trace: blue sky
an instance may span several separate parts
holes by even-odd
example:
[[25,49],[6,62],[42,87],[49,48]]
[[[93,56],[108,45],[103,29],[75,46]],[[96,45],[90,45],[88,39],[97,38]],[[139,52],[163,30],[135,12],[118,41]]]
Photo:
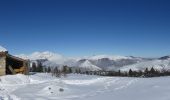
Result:
[[0,0],[0,45],[5,47],[13,54],[18,54],[23,53],[27,54],[31,53],[35,51],[49,51],[56,52],[62,54],[66,56],[82,56],[89,55],[106,54],[121,55],[130,56],[128,55],[147,57],[155,57],[159,56],[170,55],[170,1],[168,0]]

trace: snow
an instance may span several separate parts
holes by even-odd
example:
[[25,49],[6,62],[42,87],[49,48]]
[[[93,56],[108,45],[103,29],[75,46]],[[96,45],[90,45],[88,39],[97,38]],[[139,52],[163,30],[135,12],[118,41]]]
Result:
[[59,54],[47,51],[43,51],[45,52],[35,52],[31,54],[27,55],[23,54],[17,55],[15,55],[24,59],[36,60],[39,59],[47,59],[50,61],[46,64],[51,64],[51,62],[53,66],[54,65],[63,64],[67,59],[67,58]]
[[169,59],[165,60],[159,60],[157,59],[155,60],[142,62],[135,64],[127,66],[122,67],[120,70],[123,71],[129,71],[129,69],[135,70],[136,71],[143,70],[143,72],[146,68],[151,69],[153,66],[153,68],[161,71],[163,69],[170,70],[170,60]]
[[17,56],[24,59],[36,60],[39,59],[48,59],[48,62],[44,63],[48,66],[64,65],[66,65],[66,64],[71,66],[73,65],[80,60],[84,59],[93,60],[98,60],[104,58],[109,58],[110,60],[114,60],[127,59],[131,59],[131,57],[121,56],[104,55],[89,56],[79,57],[66,57],[60,54],[48,51],[44,51],[46,52],[35,52],[31,54],[26,55],[26,54],[15,55]]
[[94,56],[88,58],[91,60],[96,60],[104,58],[109,58],[111,60],[115,60],[126,59],[130,59],[130,57],[123,56],[119,56],[105,55],[98,55]]
[[[145,70],[146,68],[150,68],[149,69],[153,67],[154,68],[161,71],[163,69],[170,70],[170,60],[169,56],[161,57],[161,60],[160,58],[154,59],[144,59],[139,57],[135,57],[129,56],[130,57],[122,56],[102,55],[93,56],[89,57],[85,57],[85,59],[80,58],[66,57],[63,56],[59,54],[47,51],[43,52],[35,52],[29,55],[26,55],[22,54],[17,56],[19,57],[32,60],[41,59],[47,59],[48,61],[43,62],[43,65],[48,66],[54,67],[59,66],[67,65],[73,67],[78,67],[87,69],[92,71],[101,70],[101,68],[107,70],[116,70],[116,71],[120,69],[122,71],[129,71],[129,69],[135,70],[136,71],[141,70]],[[107,58],[111,60],[113,61],[105,60],[101,61],[102,58]],[[84,62],[78,62],[82,60],[87,60]],[[121,60],[125,60],[124,63],[122,62],[121,61]],[[108,63],[113,65],[111,65],[107,66]],[[119,65],[124,65],[120,67],[119,66]],[[132,64],[130,63],[135,62]],[[100,64],[97,64],[98,63]]]
[[0,45],[0,52],[4,52],[8,50]]
[[102,69],[94,65],[90,62],[87,60],[85,62],[79,65],[80,68],[84,68],[91,71],[98,71]]
[[[170,100],[170,94],[169,96],[170,86],[169,88],[170,77],[147,78],[139,78],[117,77],[111,77],[93,76],[74,74],[70,74],[65,77],[59,78],[53,77],[49,74],[37,73],[39,74],[31,75],[27,76],[19,74],[17,75],[13,75],[1,76],[0,79],[1,79],[0,84],[0,100],[105,100],[113,100],[113,98],[116,100]],[[62,89],[64,89],[64,91],[58,91]]]

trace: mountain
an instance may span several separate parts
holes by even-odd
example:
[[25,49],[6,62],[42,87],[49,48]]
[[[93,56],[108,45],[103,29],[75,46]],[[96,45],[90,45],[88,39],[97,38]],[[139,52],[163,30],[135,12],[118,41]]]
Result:
[[16,56],[31,60],[31,63],[35,63],[37,64],[41,62],[43,65],[48,66],[54,67],[59,66],[67,65],[71,67],[79,68],[93,71],[104,70],[109,70],[107,71],[113,70],[118,71],[116,70],[129,71],[129,69],[136,70],[143,70],[147,68],[151,68],[154,67],[154,68],[159,70],[164,69],[162,68],[169,69],[170,67],[170,56],[166,56],[158,58],[145,58],[129,56],[119,56],[103,55],[99,55],[87,57],[81,57],[77,58],[71,57],[66,57],[59,54],[47,51],[45,52],[35,52],[29,55],[23,55],[25,54],[18,55]]
[[44,52],[35,52],[29,55],[23,55],[25,54],[17,55],[17,56],[22,58],[29,59],[33,62],[37,64],[36,60],[40,60],[47,59],[45,60],[47,61],[43,62],[43,65],[48,66],[54,66],[52,67],[66,65],[73,67],[78,67],[90,70],[99,70],[104,69],[106,70],[111,67],[117,67],[117,68],[121,67],[125,65],[133,64],[138,62],[143,59],[121,56],[117,56],[105,55],[101,55],[86,57],[78,58],[71,58],[65,57],[59,54],[54,53],[48,51]]
[[[83,64],[83,67],[86,67],[87,70],[89,67],[89,66],[93,66],[97,71],[100,67],[100,71],[101,69],[104,70],[117,70],[124,66],[129,65],[135,64],[146,60],[150,60],[149,59],[137,57],[133,57],[119,56],[103,55],[98,55],[96,56],[86,57],[77,61],[76,62],[76,63],[71,66],[75,67],[79,67],[81,68]],[[93,70],[93,68],[90,69]],[[88,63],[89,65],[86,64]]]
[[121,68],[119,69],[122,71],[129,71],[131,69],[136,71],[143,70],[143,72],[146,68],[151,69],[152,67],[157,70],[161,70],[160,71],[164,69],[166,70],[170,70],[170,60],[168,56],[166,56],[156,59],[154,59],[149,61],[145,61],[138,63],[130,65],[124,66]]
[[95,55],[97,56],[92,56],[87,59],[92,60],[96,60],[100,59],[107,58],[111,60],[116,60],[125,59],[129,59],[131,57],[122,56],[118,56],[104,55]]
[[164,57],[160,57],[159,60],[166,60],[170,59],[170,56],[162,56]]
[[112,70],[117,71],[122,68],[122,67],[131,65],[136,64],[141,62],[150,61],[154,60],[154,58],[144,58],[140,57],[128,56],[118,56],[104,55],[105,56],[101,55],[97,55],[99,56],[91,57],[90,56],[89,61],[93,64],[99,67],[104,70],[108,71]]
[[117,70],[124,66],[129,65],[135,64],[143,61],[148,60],[148,59],[136,57],[129,56],[129,57],[124,56],[120,56],[102,55],[92,56],[88,57],[72,58],[62,56],[62,55],[47,51],[43,52],[35,52],[29,55],[23,55],[25,54],[18,55],[16,56],[23,58],[32,60],[31,61],[31,66],[33,62],[34,63],[38,66],[39,63],[41,62],[43,65],[48,66],[54,67],[59,66],[67,65],[71,67],[74,67],[89,70],[93,71],[102,70]]
[[34,60],[41,59],[47,59],[52,62],[54,62],[58,64],[63,64],[64,62],[65,60],[66,62],[66,58],[63,56],[59,54],[47,51],[43,52],[35,52],[31,54],[27,55],[23,54],[19,55],[16,55],[22,58]]
[[96,71],[103,70],[101,68],[97,67],[97,66],[92,64],[89,60],[84,59],[79,61],[78,61],[75,66],[76,67],[82,69],[86,71]]
[[122,57],[124,58],[114,59],[106,58],[102,58],[94,60],[90,60],[91,63],[105,70],[115,70],[120,69],[118,68],[128,65],[130,65],[134,64],[144,61],[149,59],[135,57],[131,58],[133,57]]
[[[31,63],[30,64],[32,67],[33,63],[37,66],[41,63],[45,66],[48,66],[53,67],[67,65],[67,66],[79,68],[93,71],[104,70],[109,70],[107,71],[114,70],[129,71],[129,69],[136,70],[144,70],[147,68],[152,68],[152,67],[158,70],[167,69],[165,70],[170,70],[170,56],[165,56],[158,58],[145,58],[129,56],[120,56],[104,55],[100,55],[81,57],[76,58],[74,57],[66,57],[62,55],[55,53],[47,51],[43,52],[36,52],[27,55],[25,54],[15,55],[24,59],[30,59]],[[2,46],[0,46],[0,52],[4,52],[8,50]]]

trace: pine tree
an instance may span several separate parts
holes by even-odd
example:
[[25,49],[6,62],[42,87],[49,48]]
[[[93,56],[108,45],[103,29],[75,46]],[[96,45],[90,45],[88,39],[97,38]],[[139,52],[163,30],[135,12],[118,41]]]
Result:
[[32,63],[32,72],[36,72],[37,71],[36,64],[34,63]]
[[148,68],[146,68],[145,70],[145,74],[146,72],[148,75],[149,70],[148,72]]
[[39,66],[37,68],[37,72],[43,72],[43,67],[42,63],[39,63]]
[[48,68],[47,72],[50,73],[51,71],[51,67],[48,67]]
[[129,76],[133,76],[133,71],[130,69],[128,74]]
[[70,66],[69,71],[69,73],[72,73],[72,68]]
[[63,68],[62,72],[65,77],[68,72],[68,69],[67,71],[68,67],[67,66],[63,66]]
[[150,71],[150,73],[154,74],[156,72],[154,68],[152,67]]
[[140,77],[144,74],[143,73],[140,69],[137,76]]
[[63,70],[62,71],[63,73],[67,73],[67,69],[68,67],[67,66],[63,66]]
[[48,71],[48,70],[45,66],[44,68],[44,72],[47,73]]
[[144,76],[147,77],[149,76],[149,71],[147,67],[144,72]]
[[152,67],[150,71],[151,77],[152,77],[156,76],[156,72],[154,68]]
[[54,74],[56,77],[60,77],[61,75],[60,71],[59,71],[58,67],[55,67],[54,70]]
[[78,74],[78,69],[77,70],[76,68],[75,73]]
[[119,69],[118,74],[118,76],[121,76],[121,71]]
[[80,75],[81,73],[81,71],[79,67],[78,72]]

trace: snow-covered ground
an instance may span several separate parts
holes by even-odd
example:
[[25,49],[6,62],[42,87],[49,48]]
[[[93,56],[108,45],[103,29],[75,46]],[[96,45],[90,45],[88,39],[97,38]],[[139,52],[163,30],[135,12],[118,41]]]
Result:
[[[59,78],[53,77],[49,74],[39,74],[41,73],[33,75],[28,76],[22,75],[21,74],[15,75],[1,76],[0,79],[0,100],[170,100],[170,94],[169,96],[170,88],[170,77],[145,78],[139,78],[117,77],[111,77],[91,76],[83,75],[71,74],[64,78],[65,77]],[[62,92],[58,91],[62,88],[64,91]]]

